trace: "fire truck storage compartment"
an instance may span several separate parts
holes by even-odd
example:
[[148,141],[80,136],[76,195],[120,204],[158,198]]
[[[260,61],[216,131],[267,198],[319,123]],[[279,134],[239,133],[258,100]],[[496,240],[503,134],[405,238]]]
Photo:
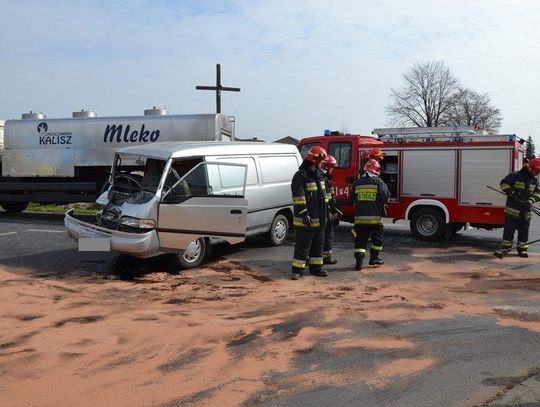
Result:
[[390,192],[390,202],[396,202],[398,197],[399,187],[398,183],[399,181],[399,155],[398,151],[383,150],[385,156],[382,162],[383,168],[383,172],[381,177],[388,187]]
[[505,207],[505,196],[487,188],[488,185],[495,188],[499,188],[500,180],[512,171],[512,149],[465,149],[461,151],[460,204],[466,206],[484,206]]
[[403,150],[403,195],[405,197],[426,197],[451,198],[455,197],[455,184],[456,150],[428,149],[420,150]]

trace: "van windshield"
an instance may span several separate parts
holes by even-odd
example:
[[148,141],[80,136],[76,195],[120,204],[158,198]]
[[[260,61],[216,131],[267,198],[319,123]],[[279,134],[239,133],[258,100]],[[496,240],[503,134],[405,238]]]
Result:
[[112,177],[113,183],[113,190],[126,194],[143,193],[155,194],[158,188],[166,164],[165,160],[129,154],[117,154],[115,158]]

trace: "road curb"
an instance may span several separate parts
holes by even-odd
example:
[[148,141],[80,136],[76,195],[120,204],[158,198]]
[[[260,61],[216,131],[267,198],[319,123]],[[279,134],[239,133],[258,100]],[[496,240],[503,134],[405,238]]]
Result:
[[486,407],[525,407],[540,406],[540,371],[533,376],[522,382],[506,392],[499,398],[488,403]]

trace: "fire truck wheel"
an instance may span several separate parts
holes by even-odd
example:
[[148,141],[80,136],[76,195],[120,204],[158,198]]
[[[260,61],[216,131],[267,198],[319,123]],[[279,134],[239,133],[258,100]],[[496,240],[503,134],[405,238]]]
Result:
[[182,253],[177,255],[178,261],[182,269],[188,269],[196,267],[200,265],[204,259],[206,255],[207,249],[207,241],[203,238],[198,238],[190,243],[187,249]]
[[445,232],[445,220],[443,214],[438,209],[426,207],[416,210],[411,217],[410,228],[413,236],[419,240],[433,242],[441,240],[444,236]]
[[0,205],[6,212],[11,213],[19,213],[25,210],[29,204],[29,202],[0,202]]
[[289,222],[286,216],[282,214],[277,214],[274,218],[271,225],[269,232],[268,230],[267,238],[271,245],[276,246],[282,245],[286,239],[289,233]]

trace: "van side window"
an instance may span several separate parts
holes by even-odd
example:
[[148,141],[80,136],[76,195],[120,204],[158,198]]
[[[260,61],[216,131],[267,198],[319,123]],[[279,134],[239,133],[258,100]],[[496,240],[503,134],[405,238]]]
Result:
[[246,167],[242,166],[213,163],[203,163],[190,170],[183,179],[176,177],[176,181],[171,185],[165,185],[163,189],[163,203],[180,203],[192,197],[234,196],[240,197],[244,196],[244,181],[246,174]]
[[302,158],[303,160],[311,147],[315,146],[319,146],[322,144],[318,142],[314,142],[312,143],[307,143],[301,146],[299,151]]
[[333,155],[337,162],[337,168],[349,168],[351,163],[351,152],[352,150],[350,142],[333,142],[329,143],[328,150],[328,154]]
[[242,164],[247,165],[247,173],[246,186],[253,185],[257,185],[258,181],[257,173],[254,159],[250,157],[220,157],[217,162],[224,162],[229,163]]
[[263,183],[292,182],[292,175],[298,170],[299,164],[297,161],[296,156],[291,155],[289,156],[263,156],[259,158]]

